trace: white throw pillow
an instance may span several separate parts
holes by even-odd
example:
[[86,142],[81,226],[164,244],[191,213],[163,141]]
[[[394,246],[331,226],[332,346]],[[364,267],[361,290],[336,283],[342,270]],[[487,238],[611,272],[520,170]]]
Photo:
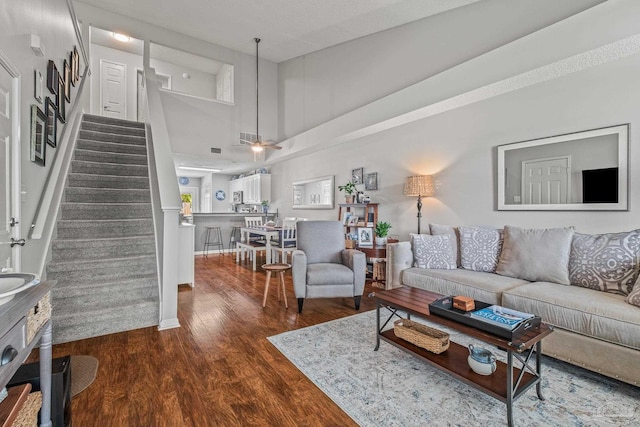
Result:
[[452,249],[451,236],[447,235],[440,235],[436,236],[420,234],[410,234],[414,259],[414,265],[419,268],[438,269],[456,269],[456,262]]
[[517,227],[505,226],[503,247],[501,252],[496,270],[496,274],[532,281],[543,281],[569,285],[568,267],[573,233],[573,228],[538,229],[528,229]]
[[460,242],[461,262],[464,269],[491,273],[495,272],[502,246],[503,238],[503,230],[499,230],[482,227],[470,227],[460,226]]

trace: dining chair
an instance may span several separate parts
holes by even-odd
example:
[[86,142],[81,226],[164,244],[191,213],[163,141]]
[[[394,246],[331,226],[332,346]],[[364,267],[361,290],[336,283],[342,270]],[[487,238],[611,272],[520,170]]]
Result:
[[287,263],[288,254],[293,252],[297,248],[296,231],[296,220],[289,220],[285,219],[282,228],[279,233],[279,238],[271,243],[272,253],[272,262],[279,262],[280,255],[282,258],[282,263]]
[[[247,254],[252,262],[252,267],[255,272],[257,265],[256,260],[258,253],[266,253],[266,241],[262,239],[262,236],[256,235],[251,235],[251,233],[243,233],[241,241],[236,244],[236,262],[245,261]],[[262,217],[245,217],[245,227],[259,227],[263,225]]]

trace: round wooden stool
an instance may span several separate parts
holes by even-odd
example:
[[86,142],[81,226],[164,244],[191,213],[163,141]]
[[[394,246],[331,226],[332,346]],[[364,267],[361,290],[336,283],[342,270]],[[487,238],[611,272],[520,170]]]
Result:
[[[262,306],[265,307],[272,272],[280,273],[280,281],[284,298],[285,307],[288,308],[284,276],[285,272],[291,269],[291,265],[282,263],[274,263],[272,264],[266,264],[262,265],[262,269],[266,271],[266,275],[267,274]],[[278,286],[278,301],[280,301],[280,286]]]

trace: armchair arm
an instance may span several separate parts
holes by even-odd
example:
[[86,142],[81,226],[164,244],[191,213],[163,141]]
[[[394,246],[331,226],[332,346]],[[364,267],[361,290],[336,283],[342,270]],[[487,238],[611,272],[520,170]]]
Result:
[[366,275],[366,257],[364,253],[354,249],[344,249],[342,252],[342,263],[353,271],[354,275],[354,296],[358,296],[363,295]]
[[401,274],[403,270],[410,268],[413,264],[413,254],[410,242],[400,242],[387,244],[387,255],[386,278],[387,289],[396,288],[402,286]]
[[306,288],[307,256],[303,251],[299,250],[295,250],[292,254],[292,275],[294,291],[297,298],[306,298]]

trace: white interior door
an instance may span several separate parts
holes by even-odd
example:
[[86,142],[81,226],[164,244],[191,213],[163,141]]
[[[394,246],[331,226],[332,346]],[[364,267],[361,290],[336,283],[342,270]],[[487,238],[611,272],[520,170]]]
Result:
[[126,65],[105,60],[101,60],[101,95],[102,115],[108,117],[122,119],[126,119]]
[[2,52],[0,51],[0,191],[0,268],[7,267],[20,268],[19,259],[19,245],[12,250],[10,245],[12,237],[19,238],[19,230],[13,228],[19,219],[19,205],[16,201],[12,202],[12,197],[19,193],[15,187],[19,188],[19,151],[11,146],[17,143],[13,138],[12,127],[18,128],[19,122],[17,115],[16,97],[18,92],[17,71],[12,71],[12,67],[8,63]]
[[522,191],[524,204],[562,204],[568,202],[568,194],[570,171],[570,156],[564,156],[562,157],[531,160],[522,162]]

